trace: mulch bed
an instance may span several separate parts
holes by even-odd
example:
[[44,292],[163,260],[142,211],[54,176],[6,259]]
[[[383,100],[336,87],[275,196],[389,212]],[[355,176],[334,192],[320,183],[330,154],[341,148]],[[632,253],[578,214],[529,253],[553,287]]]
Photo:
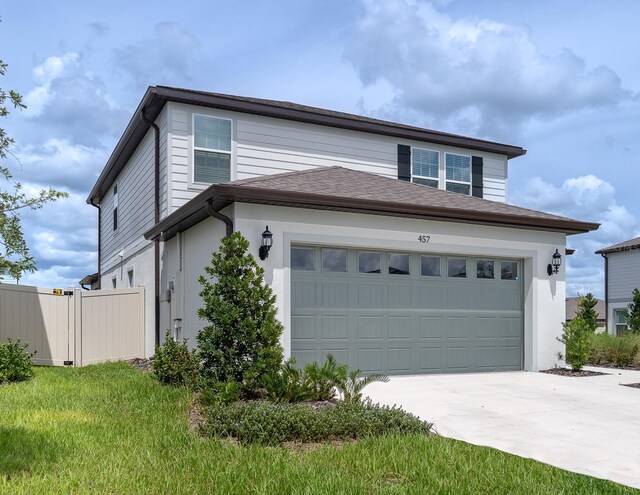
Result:
[[636,365],[616,366],[611,363],[607,363],[605,364],[590,365],[592,366],[596,366],[604,368],[606,368],[618,370],[623,370],[640,371],[640,365]]
[[146,358],[136,358],[125,361],[129,364],[138,369],[142,371],[149,372],[153,371],[153,360]]
[[640,389],[640,383],[631,383],[629,384],[622,384],[620,385],[633,388],[637,388]]
[[552,369],[542,370],[539,372],[543,373],[552,374],[556,375],[574,377],[584,377],[595,376],[608,375],[609,373],[598,372],[594,371],[584,370],[578,371],[574,371],[568,368],[550,368]]

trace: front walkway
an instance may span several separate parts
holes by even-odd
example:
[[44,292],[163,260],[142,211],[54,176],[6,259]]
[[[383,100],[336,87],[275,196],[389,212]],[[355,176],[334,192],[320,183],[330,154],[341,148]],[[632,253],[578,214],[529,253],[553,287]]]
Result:
[[490,446],[519,456],[532,458],[564,469],[597,477],[640,488],[640,389],[620,386],[620,383],[640,383],[640,371],[624,371],[587,367],[593,370],[605,371],[611,375],[575,378],[538,373],[521,372],[393,377],[389,383],[374,383],[364,391],[373,401],[391,405],[396,404],[428,421],[433,422],[439,434],[478,445]]

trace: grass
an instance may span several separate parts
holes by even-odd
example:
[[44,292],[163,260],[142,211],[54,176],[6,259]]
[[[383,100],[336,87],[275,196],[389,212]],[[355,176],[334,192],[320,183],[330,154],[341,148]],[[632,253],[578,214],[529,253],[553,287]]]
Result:
[[246,494],[466,494],[498,493],[521,494],[616,494],[640,492],[608,482],[564,471],[536,462],[489,449],[435,436],[390,437],[341,445],[302,449],[287,447],[241,447],[196,436],[188,432],[187,419],[190,397],[186,391],[158,385],[149,374],[144,374],[124,364],[108,364],[77,369],[37,368],[33,381],[0,386],[0,494],[17,494],[129,494]]

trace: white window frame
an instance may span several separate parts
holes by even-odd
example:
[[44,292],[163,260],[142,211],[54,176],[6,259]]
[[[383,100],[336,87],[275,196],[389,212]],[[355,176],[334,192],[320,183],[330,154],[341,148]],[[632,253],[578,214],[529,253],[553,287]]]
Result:
[[[225,117],[203,113],[192,113],[191,122],[191,141],[192,147],[190,160],[191,160],[190,174],[191,176],[191,183],[198,186],[204,186],[208,187],[212,184],[207,182],[196,181],[195,176],[195,152],[199,151],[223,154],[229,154],[230,171],[229,172],[230,180],[234,180],[235,175],[234,172],[234,123],[232,119]],[[210,149],[196,146],[195,141],[195,121],[196,117],[214,118],[214,119],[230,121],[230,150]]]
[[[617,315],[626,311],[628,310],[625,308],[614,308],[613,311],[613,323],[615,330],[615,335],[619,335],[628,331],[628,326],[626,322],[624,323],[618,323],[617,319]],[[619,331],[618,327],[624,325],[624,329],[620,329],[623,331]]]
[[[472,192],[472,156],[460,153],[445,152],[444,163],[444,190],[448,191],[447,186],[448,183],[456,184],[461,185],[469,185],[469,192],[467,195],[471,196]],[[460,181],[452,180],[447,179],[447,156],[449,155],[465,157],[469,159],[469,182]],[[456,193],[459,194],[464,194],[462,193]]]
[[[440,176],[442,155],[440,151],[427,148],[411,147],[411,161],[410,165],[411,169],[411,182],[415,183],[414,178],[422,179],[437,182],[435,188],[439,189],[441,186]],[[413,173],[413,162],[415,155],[414,150],[418,149],[424,151],[435,152],[438,156],[438,175],[435,177],[417,175]],[[428,187],[433,187],[425,184],[422,184],[418,182],[418,184],[427,186]]]
[[[135,270],[133,266],[127,268],[126,273],[127,271],[127,280],[128,288],[134,288],[135,286]],[[130,272],[131,273],[131,277],[129,277]]]

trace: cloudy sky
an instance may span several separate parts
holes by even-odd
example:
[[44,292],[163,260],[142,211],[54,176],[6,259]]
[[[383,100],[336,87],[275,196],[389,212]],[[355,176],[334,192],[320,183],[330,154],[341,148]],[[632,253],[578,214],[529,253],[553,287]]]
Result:
[[40,270],[20,282],[48,287],[75,285],[81,277],[96,270],[96,210],[85,204],[86,196],[148,85],[159,84],[293,101],[516,144],[528,149],[527,155],[510,161],[509,202],[602,224],[598,232],[569,238],[569,245],[579,250],[568,261],[568,294],[591,291],[602,297],[602,259],[593,253],[599,247],[640,235],[639,161],[640,157],[640,66],[638,62],[640,1],[577,0],[522,2],[490,0],[295,0],[194,2],[136,1],[91,2],[71,0],[63,2],[6,2],[0,13],[0,58],[9,64],[9,74],[0,80],[2,89],[13,88],[24,95],[29,109],[14,114],[0,123],[16,141],[11,168],[28,189],[50,185],[70,192],[70,198],[24,217],[24,226]]

